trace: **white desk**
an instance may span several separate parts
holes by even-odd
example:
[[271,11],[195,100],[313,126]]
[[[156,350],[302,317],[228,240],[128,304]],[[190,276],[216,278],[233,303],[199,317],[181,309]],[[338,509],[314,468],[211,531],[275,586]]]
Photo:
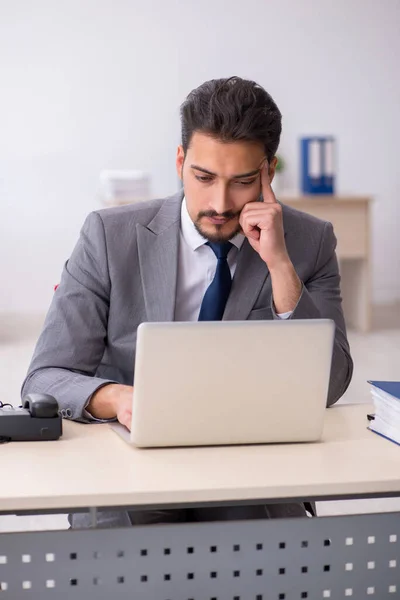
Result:
[[366,414],[373,409],[367,405],[336,406],[327,410],[323,441],[315,444],[272,445],[142,450],[131,447],[106,425],[87,425],[64,421],[64,436],[57,442],[13,443],[1,447],[0,480],[8,482],[0,488],[0,511],[63,509],[87,507],[155,505],[223,502],[234,500],[285,499],[336,496],[373,495],[379,493],[400,493],[400,449],[367,430]]
[[[374,587],[379,598],[396,598],[388,588],[400,590],[400,568],[388,568],[390,560],[400,566],[400,519],[396,514],[235,522],[164,525],[107,530],[95,529],[73,531],[0,534],[0,581],[7,584],[0,597],[7,599],[78,598],[132,598],[132,591],[139,600],[261,599],[342,598],[350,588],[357,599],[367,597],[367,587]],[[282,501],[400,494],[400,448],[367,430],[366,414],[372,409],[367,405],[337,406],[327,410],[322,443],[308,444],[180,449],[138,450],[129,446],[105,425],[82,425],[65,421],[65,435],[58,442],[12,443],[1,447],[0,478],[0,512],[41,511],[102,507],[151,507]],[[376,564],[376,568],[367,570],[367,562]],[[32,586],[23,590],[24,581]],[[24,563],[23,555],[31,558]]]
[[369,330],[371,325],[371,247],[370,237],[371,225],[370,208],[372,200],[368,197],[348,196],[326,196],[296,196],[279,197],[283,203],[332,223],[338,242],[337,251],[342,279],[342,288],[343,304],[346,320],[348,324],[364,332]]

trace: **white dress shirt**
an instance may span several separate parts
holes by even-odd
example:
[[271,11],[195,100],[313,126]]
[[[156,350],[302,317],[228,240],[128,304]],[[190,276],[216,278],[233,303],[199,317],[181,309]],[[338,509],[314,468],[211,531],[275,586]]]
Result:
[[[181,213],[180,242],[179,247],[177,285],[174,321],[198,321],[201,304],[206,291],[214,278],[217,266],[217,259],[212,249],[206,245],[207,241],[197,230],[189,215],[184,197],[182,204]],[[228,254],[227,261],[233,278],[237,264],[238,255],[245,238],[242,234],[238,234],[230,240],[233,246]],[[282,319],[290,318],[291,312],[278,315]]]

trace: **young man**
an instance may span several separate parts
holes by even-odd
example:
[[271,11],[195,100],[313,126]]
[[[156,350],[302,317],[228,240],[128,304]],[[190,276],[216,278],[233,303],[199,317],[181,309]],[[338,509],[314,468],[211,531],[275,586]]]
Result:
[[[234,77],[207,82],[191,92],[181,108],[182,144],[178,149],[176,164],[184,192],[162,200],[98,211],[89,215],[83,227],[79,241],[66,265],[34,354],[22,392],[46,392],[56,396],[65,417],[85,422],[117,418],[123,425],[130,426],[137,326],[144,321],[167,321],[330,318],[336,322],[336,330],[328,404],[336,403],[351,381],[352,365],[341,306],[340,281],[335,253],[336,241],[331,225],[278,203],[271,188],[277,162],[276,155],[281,133],[281,114],[271,96],[254,82]],[[258,514],[267,507],[250,507],[249,516]]]

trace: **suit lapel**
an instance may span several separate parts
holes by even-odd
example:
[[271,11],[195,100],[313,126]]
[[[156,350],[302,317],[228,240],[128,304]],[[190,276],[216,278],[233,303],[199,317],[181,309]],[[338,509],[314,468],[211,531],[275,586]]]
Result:
[[243,244],[238,256],[238,263],[232,283],[232,287],[224,313],[223,320],[246,320],[256,301],[267,277],[269,273],[268,269],[264,261],[260,257],[252,248],[246,239]]
[[151,223],[146,227],[140,224],[136,225],[139,261],[147,319],[151,322],[173,321],[174,317],[176,289],[178,262],[179,237],[180,227],[180,214],[182,198],[181,193],[166,200],[164,204]]

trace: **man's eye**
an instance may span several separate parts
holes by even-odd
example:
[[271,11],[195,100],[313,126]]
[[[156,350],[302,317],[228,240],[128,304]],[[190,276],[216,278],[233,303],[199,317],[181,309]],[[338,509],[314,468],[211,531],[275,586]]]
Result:
[[246,181],[238,181],[236,182],[237,184],[242,185],[244,186],[253,184],[256,180],[257,179],[252,179],[254,180]]
[[208,176],[199,176],[195,175],[196,179],[202,182],[210,182],[212,179],[212,177]]

